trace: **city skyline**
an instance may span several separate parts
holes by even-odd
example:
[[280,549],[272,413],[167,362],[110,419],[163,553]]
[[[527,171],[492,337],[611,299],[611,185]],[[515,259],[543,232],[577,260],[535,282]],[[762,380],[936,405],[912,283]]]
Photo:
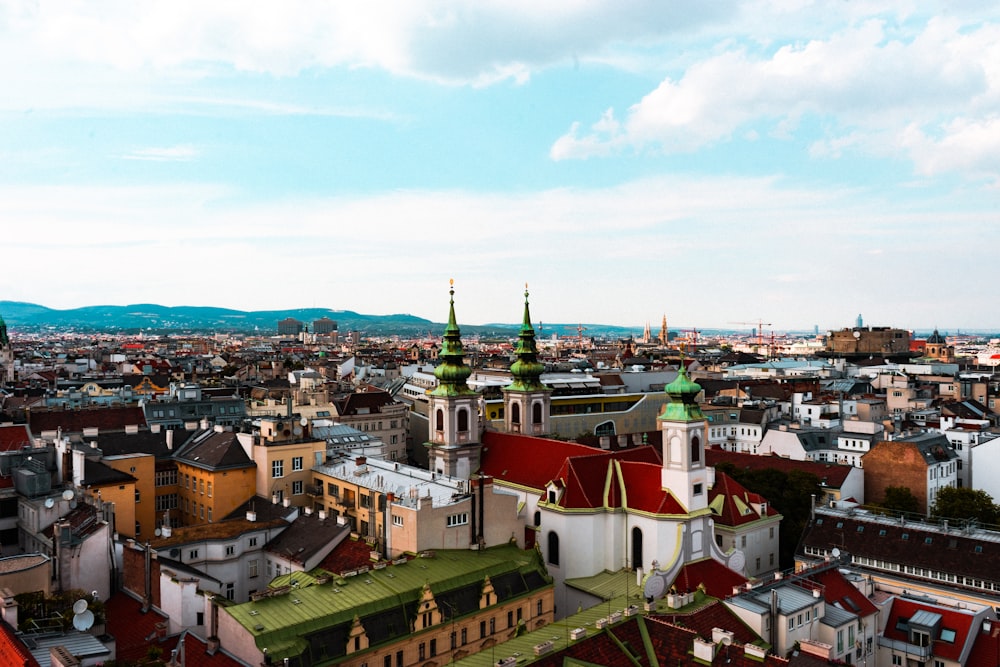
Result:
[[517,322],[526,281],[534,320],[659,326],[659,318],[709,329],[762,320],[776,330],[850,327],[861,312],[866,324],[926,330],[1000,330],[1000,317],[981,294],[990,285],[989,250],[1000,243],[1000,10],[971,3],[857,2],[827,7],[808,3],[550,3],[544,6],[482,2],[382,4],[346,8],[302,1],[247,9],[240,3],[173,3],[158,8],[96,1],[37,5],[17,0],[0,8],[0,71],[7,93],[0,101],[0,207],[5,249],[0,298],[64,309],[100,304],[154,303],[259,310],[317,307],[445,320],[450,277],[460,323]]

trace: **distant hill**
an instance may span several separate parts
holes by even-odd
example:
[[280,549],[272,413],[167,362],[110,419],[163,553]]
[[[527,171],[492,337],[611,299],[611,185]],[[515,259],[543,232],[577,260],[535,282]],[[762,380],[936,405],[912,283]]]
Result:
[[404,334],[424,332],[441,328],[428,320],[407,314],[379,315],[367,315],[349,311],[338,311],[321,308],[293,309],[270,311],[243,311],[223,308],[182,306],[170,307],[156,304],[100,305],[64,310],[51,309],[37,304],[0,300],[0,314],[10,327],[28,330],[67,329],[86,331],[208,332],[220,331],[274,333],[280,320],[292,317],[311,327],[313,321],[325,316],[338,322],[340,332],[355,330],[370,334],[385,332]]
[[[264,311],[243,311],[223,308],[183,306],[171,307],[156,304],[100,305],[64,310],[51,309],[37,304],[12,301],[0,301],[0,314],[11,328],[32,331],[70,330],[82,332],[160,333],[255,332],[265,335],[275,335],[278,321],[290,317],[299,320],[311,328],[312,322],[325,316],[337,322],[342,336],[349,331],[360,331],[365,336],[389,335],[412,336],[441,335],[445,325],[408,314],[372,315],[352,311],[310,308]],[[463,336],[474,335],[503,338],[515,337],[519,323],[493,323],[479,326],[460,324]],[[586,337],[622,338],[641,335],[641,328],[586,323]],[[546,323],[542,331],[536,330],[538,337],[549,337],[552,331],[558,332],[561,339],[576,338],[577,323]]]

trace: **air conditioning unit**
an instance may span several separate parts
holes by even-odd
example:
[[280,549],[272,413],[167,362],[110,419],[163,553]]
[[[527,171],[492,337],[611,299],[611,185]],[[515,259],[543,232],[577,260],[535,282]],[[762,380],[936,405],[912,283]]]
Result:
[[553,641],[550,640],[537,644],[533,647],[533,651],[535,656],[540,656],[545,654],[553,650],[554,646]]
[[570,631],[570,638],[573,640],[578,640],[584,638],[586,635],[586,631],[583,627],[579,627]]
[[609,623],[608,617],[603,617],[596,619],[595,624],[596,628],[601,629],[605,628]]

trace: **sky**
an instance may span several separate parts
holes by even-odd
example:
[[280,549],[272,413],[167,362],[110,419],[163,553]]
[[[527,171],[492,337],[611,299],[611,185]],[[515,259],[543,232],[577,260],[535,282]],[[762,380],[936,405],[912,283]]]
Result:
[[312,0],[139,3],[122,0],[5,0],[0,9],[0,298],[62,309],[97,304],[155,303],[260,310],[313,307],[446,319],[451,278],[459,323],[520,322],[526,283],[534,321],[659,327],[740,328],[759,321],[776,330],[848,327],[862,314],[866,325],[1000,331],[996,292],[1000,251],[1000,5],[991,2],[809,1],[473,0],[344,3]]

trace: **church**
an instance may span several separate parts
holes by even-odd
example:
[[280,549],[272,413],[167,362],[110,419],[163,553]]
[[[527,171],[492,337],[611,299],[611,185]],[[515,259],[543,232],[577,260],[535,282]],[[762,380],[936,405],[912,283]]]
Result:
[[[480,397],[465,383],[472,371],[465,363],[452,286],[448,321],[435,374],[439,386],[428,391],[429,457],[431,472],[465,478],[490,477],[494,484],[519,495],[518,508],[526,533],[514,538],[525,547],[538,546],[558,589],[567,580],[623,570],[637,571],[646,601],[658,599],[671,591],[686,593],[701,585],[709,595],[724,597],[748,580],[746,550],[777,552],[779,516],[762,497],[748,492],[729,478],[721,485],[705,458],[707,420],[696,399],[702,388],[687,377],[683,364],[676,379],[664,388],[669,400],[658,420],[663,447],[639,446],[611,452],[547,437],[552,391],[540,381],[544,366],[539,362],[527,293],[511,371],[512,381],[504,390],[504,432],[482,428]],[[741,527],[738,542],[725,545],[715,522],[735,516]]]

